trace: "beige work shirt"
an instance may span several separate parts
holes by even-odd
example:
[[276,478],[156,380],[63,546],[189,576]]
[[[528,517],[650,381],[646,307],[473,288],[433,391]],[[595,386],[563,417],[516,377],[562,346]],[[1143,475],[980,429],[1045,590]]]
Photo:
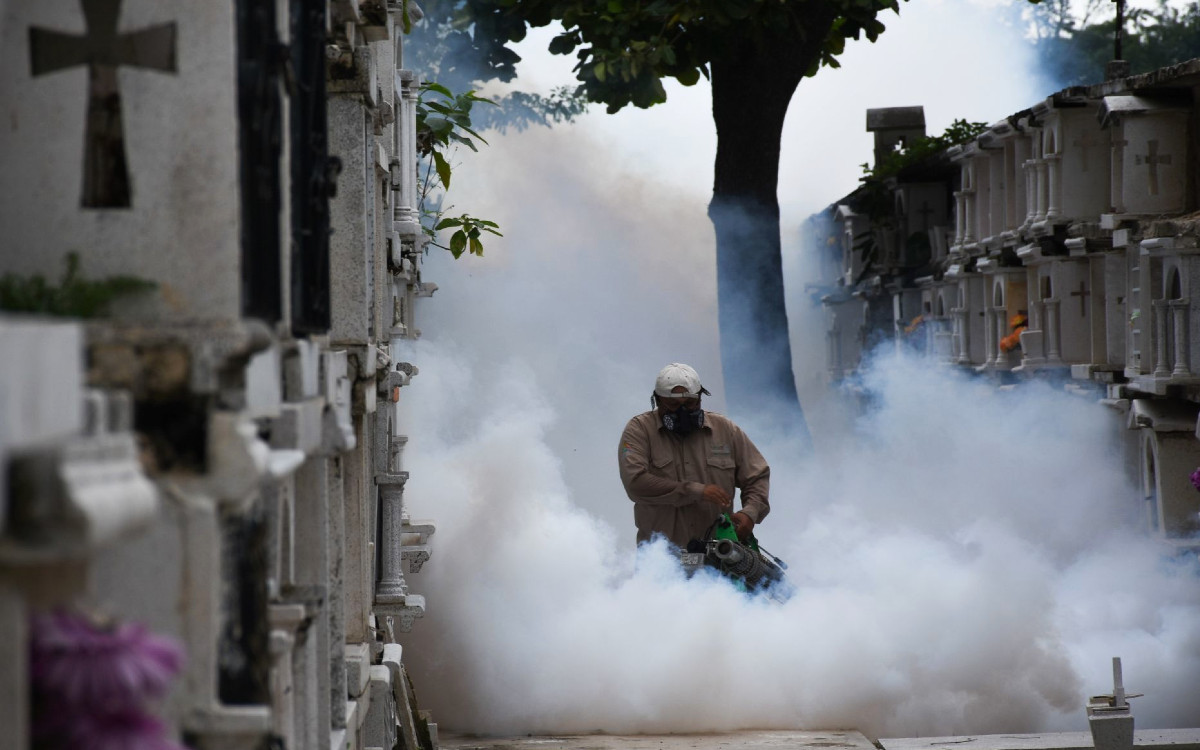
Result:
[[664,428],[656,409],[636,416],[629,421],[622,435],[619,450],[620,475],[629,498],[633,501],[638,543],[648,541],[654,533],[661,533],[678,546],[685,547],[688,541],[701,538],[723,510],[701,498],[706,484],[719,485],[732,499],[735,487],[741,490],[742,510],[758,524],[769,512],[769,466],[759,451],[742,430],[726,417],[710,411],[704,411],[705,425],[684,438]]

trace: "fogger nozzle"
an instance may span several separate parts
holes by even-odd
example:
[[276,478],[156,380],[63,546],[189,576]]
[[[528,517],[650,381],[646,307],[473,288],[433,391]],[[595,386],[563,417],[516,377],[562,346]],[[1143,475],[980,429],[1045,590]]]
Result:
[[710,544],[708,551],[711,560],[725,573],[743,581],[748,588],[752,589],[783,579],[782,569],[771,560],[767,559],[760,553],[738,542],[728,539],[722,539]]
[[742,561],[746,557],[745,548],[727,539],[723,539],[718,541],[715,547],[714,554],[721,561],[727,564],[735,564]]

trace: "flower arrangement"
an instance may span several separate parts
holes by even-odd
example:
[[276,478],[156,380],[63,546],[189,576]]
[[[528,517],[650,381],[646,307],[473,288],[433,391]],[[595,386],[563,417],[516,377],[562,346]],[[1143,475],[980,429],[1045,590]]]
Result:
[[1020,345],[1020,336],[1021,332],[1027,329],[1027,317],[1023,314],[1018,313],[1010,318],[1009,322],[1011,333],[1000,340],[1000,349],[1004,352],[1010,352],[1017,349]]
[[183,750],[182,746],[165,736],[167,727],[150,712],[150,703],[164,696],[183,665],[184,653],[177,641],[150,633],[145,626],[133,623],[116,623],[94,616],[59,611],[32,617],[30,666],[33,695],[33,737],[36,747],[71,747],[89,750]]

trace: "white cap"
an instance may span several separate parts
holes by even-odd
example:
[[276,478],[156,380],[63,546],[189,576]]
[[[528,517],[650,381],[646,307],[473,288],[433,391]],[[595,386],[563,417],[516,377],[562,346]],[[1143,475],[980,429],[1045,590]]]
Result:
[[[701,394],[710,395],[708,391],[702,386],[697,372],[691,366],[680,363],[672,363],[663,368],[659,373],[657,377],[654,391],[656,395],[666,397],[696,397]],[[686,389],[686,393],[674,393],[673,389],[681,385]]]

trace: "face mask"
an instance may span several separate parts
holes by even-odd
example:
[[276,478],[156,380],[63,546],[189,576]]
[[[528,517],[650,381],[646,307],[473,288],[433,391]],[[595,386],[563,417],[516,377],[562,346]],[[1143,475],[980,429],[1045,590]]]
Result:
[[663,425],[670,431],[682,436],[689,434],[695,429],[701,428],[704,423],[704,413],[702,409],[686,410],[681,408],[675,412],[663,412],[662,417]]

